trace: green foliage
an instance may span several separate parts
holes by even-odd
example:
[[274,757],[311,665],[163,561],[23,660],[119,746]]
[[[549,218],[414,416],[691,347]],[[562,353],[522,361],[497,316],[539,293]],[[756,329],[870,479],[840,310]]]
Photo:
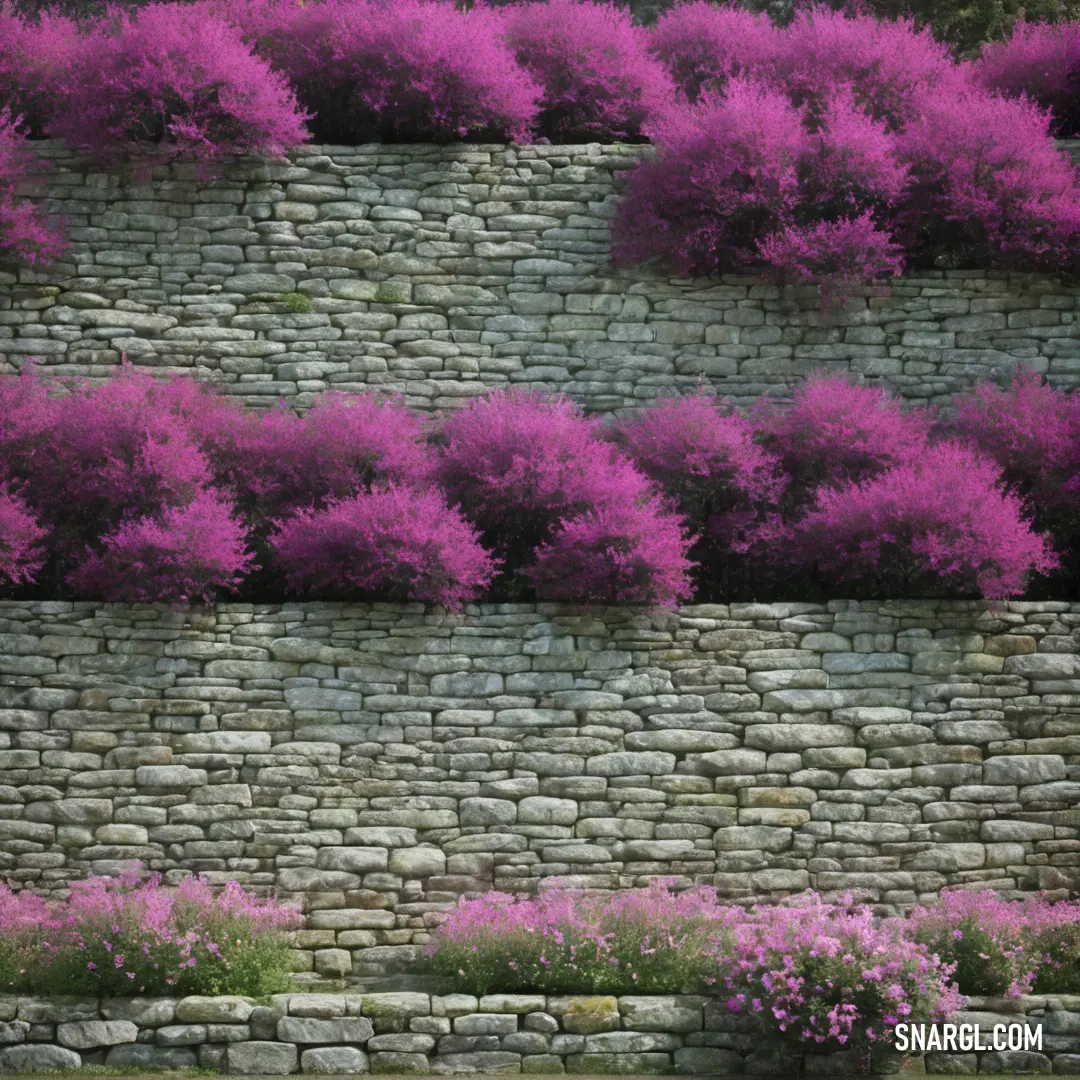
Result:
[[1080,922],[1045,923],[1033,936],[1029,946],[1030,953],[1042,959],[1035,973],[1034,993],[1055,993],[1080,994]]

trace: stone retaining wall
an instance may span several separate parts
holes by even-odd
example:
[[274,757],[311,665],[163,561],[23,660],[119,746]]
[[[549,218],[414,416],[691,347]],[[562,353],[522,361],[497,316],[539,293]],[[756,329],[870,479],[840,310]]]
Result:
[[620,409],[707,381],[741,401],[785,390],[808,371],[820,366],[886,382],[914,400],[939,399],[1025,360],[1063,387],[1080,384],[1080,335],[1075,286],[1027,276],[974,272],[930,272],[854,295],[843,312],[823,317],[814,289],[759,285],[752,279],[672,280],[644,267],[615,273],[609,264],[610,228],[621,174],[645,150],[629,146],[412,146],[308,147],[283,160],[233,163],[216,182],[196,181],[189,166],[161,170],[145,184],[89,169],[57,143],[35,144],[58,168],[38,189],[68,220],[72,257],[49,272],[0,270],[0,372],[18,367],[26,355],[38,355],[59,374],[102,376],[125,354],[135,363],[217,379],[256,406],[284,398],[303,408],[324,388],[400,390],[418,408],[450,407],[489,387],[519,385],[569,392],[593,410]]
[[553,605],[483,605],[453,617],[414,605],[228,604],[201,611],[59,602],[0,603],[0,874],[43,893],[60,892],[71,879],[144,865],[175,879],[193,871],[304,901],[308,921],[298,940],[297,967],[328,975],[369,974],[410,964],[443,910],[465,892],[535,890],[540,884],[607,889],[639,886],[659,875],[717,886],[727,897],[774,897],[813,887],[832,897],[847,890],[894,911],[934,897],[947,883],[1014,891],[1075,889],[1080,878],[1080,604],[924,602],[696,606],[654,615],[623,609],[576,612]]
[[[796,1047],[762,1035],[751,1017],[734,1017],[721,999],[687,996],[600,997],[493,994],[479,998],[463,994],[390,993],[370,994],[278,994],[267,1005],[236,997],[190,997],[178,999],[76,999],[0,997],[0,1072],[42,1072],[90,1065],[142,1069],[202,1068],[243,1075],[394,1073],[439,1074],[478,1072],[769,1075],[834,1077],[854,1074],[859,1063],[855,1053],[803,1054]],[[989,1046],[996,1024],[1042,1026],[1042,1049],[915,1054],[878,1056],[875,1073],[900,1069],[937,1074],[1080,1073],[1080,998],[1062,995],[1033,995],[1017,999],[972,998],[953,1023],[980,1026],[980,1042]]]
[[0,1072],[39,1072],[93,1065],[135,1068],[205,1068],[243,1075],[394,1073],[445,1074],[478,1072],[571,1073],[685,1073],[798,1075],[804,1062],[811,1074],[831,1076],[855,1071],[851,1053],[803,1055],[752,1032],[746,1021],[736,1021],[719,1000],[688,996],[600,997],[491,994],[482,998],[460,994],[283,994],[260,1006],[245,998],[115,999],[108,1001],[0,997]]

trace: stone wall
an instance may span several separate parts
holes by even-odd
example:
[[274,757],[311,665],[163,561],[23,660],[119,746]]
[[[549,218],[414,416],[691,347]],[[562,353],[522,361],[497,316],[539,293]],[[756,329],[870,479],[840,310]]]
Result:
[[[0,1072],[37,1072],[75,1069],[86,1064],[135,1070],[201,1068],[243,1075],[398,1073],[421,1075],[484,1072],[558,1074],[760,1074],[796,1076],[803,1066],[812,1076],[852,1075],[858,1059],[849,1052],[802,1055],[772,1039],[764,1041],[745,1018],[733,1018],[723,1002],[693,996],[582,997],[535,994],[441,995],[408,992],[369,994],[283,994],[260,1006],[246,998],[216,997],[112,1001],[0,997]],[[1080,1036],[1066,1040],[1080,1047]]]
[[[276,995],[266,1004],[238,997],[109,1000],[0,996],[0,1072],[32,1073],[92,1066],[140,1070],[201,1068],[242,1075],[404,1073],[440,1075],[475,1072],[606,1074],[736,1074],[832,1077],[854,1075],[860,1062],[855,1053],[803,1054],[773,1038],[763,1039],[752,1017],[734,1017],[722,999],[688,996],[583,997],[534,994],[445,994],[407,993],[300,993]],[[978,1027],[981,1046],[992,1046],[996,1027],[1042,1027],[1041,1050],[983,1050],[877,1055],[872,1072],[889,1073],[906,1064],[909,1075],[1032,1073],[1075,1075],[1080,1069],[1080,998],[1064,995],[1030,995],[1015,999],[972,998],[951,1023]]]
[[883,381],[913,399],[939,399],[1025,360],[1067,388],[1080,384],[1080,336],[1075,287],[1048,280],[979,272],[931,272],[852,297],[845,311],[823,316],[814,290],[760,285],[750,278],[674,281],[644,267],[615,273],[609,265],[610,223],[621,174],[644,150],[628,146],[311,147],[293,152],[290,161],[236,163],[214,182],[196,181],[189,167],[164,168],[145,184],[88,169],[56,143],[37,144],[58,168],[38,189],[68,219],[72,259],[47,273],[0,270],[0,372],[36,354],[58,373],[102,376],[125,354],[135,363],[217,379],[257,406],[285,398],[303,408],[323,388],[400,390],[418,408],[450,407],[489,387],[520,385],[570,392],[593,410],[619,409],[706,381],[740,400],[781,393],[812,368],[825,367]]
[[670,613],[486,605],[448,616],[413,605],[228,605],[200,611],[58,602],[0,603],[0,874],[43,893],[60,892],[71,879],[143,864],[175,878],[193,870],[304,902],[308,921],[298,940],[297,966],[328,975],[367,974],[409,965],[444,908],[465,892],[535,890],[540,884],[625,889],[660,875],[717,886],[727,897],[774,897],[813,887],[832,897],[847,890],[893,911],[933,897],[948,883],[1015,891],[1074,889],[1080,880],[1080,603],[1011,603],[924,602],[696,606]]

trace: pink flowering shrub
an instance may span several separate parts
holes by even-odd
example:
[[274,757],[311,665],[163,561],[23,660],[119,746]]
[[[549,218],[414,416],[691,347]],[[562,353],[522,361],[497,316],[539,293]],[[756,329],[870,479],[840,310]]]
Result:
[[646,888],[600,895],[568,890],[545,890],[533,899],[492,892],[472,900],[461,899],[445,916],[426,951],[426,970],[450,978],[458,991],[476,995],[492,992],[589,993],[702,993],[715,981],[715,955],[742,911],[718,903],[715,890],[705,886],[675,894],[660,880]]
[[681,518],[666,512],[658,499],[644,502],[612,501],[560,522],[550,539],[536,548],[534,562],[523,571],[540,600],[608,603],[646,603],[672,607],[691,596],[689,573],[693,566],[687,557],[692,540],[683,531]]
[[230,506],[210,491],[201,490],[185,506],[171,506],[160,513],[127,520],[101,538],[99,548],[89,550],[67,579],[80,596],[113,602],[210,601],[220,594],[235,591],[254,562],[242,524],[236,519]]
[[1000,98],[974,88],[961,97],[929,97],[898,140],[898,154],[910,171],[911,183],[892,211],[896,234],[918,266],[973,267],[1059,273],[1080,267],[1080,197],[1076,168],[1048,137],[1049,115],[1029,101]]
[[917,908],[910,917],[914,937],[945,961],[955,966],[955,978],[968,994],[1018,997],[1031,992],[1040,960],[1034,953],[1025,949],[1024,906],[1001,899],[996,893],[989,891],[944,890],[940,895],[940,902],[931,908]]
[[928,97],[949,101],[969,82],[966,65],[957,65],[946,46],[934,40],[929,30],[917,31],[911,20],[880,19],[871,14],[857,15],[831,10],[825,3],[800,7],[791,23],[778,35],[781,41],[771,64],[769,80],[786,91],[796,105],[806,105],[812,115],[818,115],[838,88],[851,92],[860,107],[892,131],[900,131],[920,114]]
[[550,890],[528,899],[496,893],[465,901],[446,914],[427,949],[426,970],[448,977],[458,991],[473,994],[520,991],[593,994],[698,993],[718,995],[730,1013],[766,1034],[779,1032],[792,1041],[831,1048],[887,1042],[897,1022],[922,1023],[948,1018],[962,1005],[950,965],[914,939],[905,920],[877,921],[869,909],[823,903],[811,893],[790,904],[748,910],[719,902],[714,889],[702,886],[674,894],[660,881],[647,888],[602,895]]
[[780,89],[732,77],[722,98],[706,98],[697,106],[672,112],[653,128],[662,150],[655,159],[643,162],[632,173],[626,198],[620,204],[615,221],[613,253],[617,264],[655,258],[689,276],[754,269],[769,276],[839,283],[900,272],[903,255],[882,224],[907,183],[907,169],[896,160],[893,136],[856,107],[849,92],[839,91],[823,102],[815,131],[810,131],[804,111],[792,104]]
[[1080,24],[1074,22],[1048,23],[1019,21],[1007,41],[987,43],[974,66],[973,75],[976,81],[985,88],[1007,97],[1025,96],[1053,114],[1053,131],[1059,137],[1073,137],[1078,131],[1069,121],[1075,122],[1075,109],[1072,102],[1077,90],[1074,80],[1074,70],[1080,54]]
[[74,22],[51,11],[39,10],[32,19],[18,11],[11,3],[0,3],[0,111],[7,110],[23,124],[30,135],[38,139],[43,135],[53,108],[57,78],[74,43],[78,31]]
[[666,9],[650,32],[648,48],[668,70],[683,101],[695,104],[703,94],[722,93],[728,80],[733,77],[765,77],[780,47],[780,33],[766,16],[731,5],[717,5],[708,0],[689,0]]
[[449,509],[438,491],[418,492],[407,488],[393,487],[332,502],[319,511],[301,510],[283,522],[270,540],[276,561],[292,591],[318,597],[430,602],[458,609],[466,602],[478,599],[494,574],[494,562],[478,541],[476,532],[456,510]]
[[42,527],[21,498],[4,484],[0,484],[0,586],[7,583],[17,584],[30,582],[43,564],[46,558],[43,542],[48,537],[48,530]]
[[841,487],[821,486],[808,513],[794,524],[790,558],[798,565],[817,570],[833,587],[850,583],[875,595],[966,596],[1003,597],[1021,595],[1032,573],[1046,573],[1058,564],[1047,538],[1033,531],[1016,496],[1003,492],[998,466],[955,443],[945,443],[926,449],[918,458],[857,484]]
[[878,922],[868,907],[826,904],[811,894],[792,904],[754,909],[736,929],[734,948],[720,960],[721,979],[730,1012],[756,1018],[764,1034],[777,1031],[793,1041],[811,1045],[869,1047],[878,1042],[890,1046],[896,1024],[942,1021],[957,1011],[963,1002],[952,980],[952,968],[897,926]]
[[930,908],[917,908],[909,917],[912,935],[955,968],[955,978],[967,993],[998,996],[1018,997],[1030,993],[1075,993],[1080,986],[1080,905],[1075,901],[1050,901],[1036,894],[1019,902],[1007,902],[991,891],[968,891],[953,889],[942,892],[940,903]]
[[201,439],[215,468],[255,523],[264,526],[302,508],[322,509],[335,500],[346,499],[390,483],[421,489],[430,485],[434,463],[422,421],[396,400],[370,394],[329,393],[321,394],[302,418],[284,405],[256,417],[249,414],[202,422],[189,412],[192,422],[200,425]]
[[505,39],[512,49],[518,64],[543,87],[533,132],[554,142],[604,141],[642,138],[647,122],[669,105],[674,89],[664,69],[647,51],[648,31],[633,24],[629,10],[605,0],[534,0],[505,8]]
[[84,556],[85,548],[128,521],[157,516],[172,508],[185,507],[211,482],[210,464],[191,438],[183,421],[162,408],[154,379],[124,366],[107,382],[97,387],[81,386],[65,397],[48,397],[45,386],[28,386],[17,391],[30,407],[28,423],[38,428],[37,438],[18,438],[22,421],[12,424],[7,467],[42,524],[52,529],[52,554],[65,569]]
[[640,598],[668,603],[683,592],[686,546],[678,524],[656,500],[648,480],[599,436],[596,425],[569,399],[511,390],[475,399],[445,420],[439,436],[442,446],[437,476],[448,497],[480,531],[483,541],[503,562],[505,587],[512,590],[530,581],[540,596],[564,595],[571,581],[589,590],[591,596],[630,601]]
[[[66,238],[56,222],[46,218],[41,209],[20,194],[19,188],[29,179],[35,160],[16,119],[5,108],[0,108],[0,260],[21,260],[34,264],[54,262],[64,254],[67,247]],[[35,171],[41,171],[39,162]]]
[[542,88],[518,66],[509,47],[501,39],[504,24],[501,13],[479,6],[466,13],[447,0],[325,0],[303,6],[281,3],[259,18],[250,33],[273,66],[289,75],[303,105],[315,114],[311,127],[317,140],[348,145],[371,141],[487,141],[526,140]]
[[769,514],[782,495],[787,482],[777,457],[757,444],[753,424],[736,413],[728,404],[721,404],[702,394],[666,399],[616,424],[611,436],[638,469],[670,497],[696,533],[708,535],[730,551],[743,553],[768,536]]
[[202,7],[173,3],[152,3],[134,12],[115,9],[74,42],[57,85],[58,100],[47,132],[106,158],[129,152],[144,161],[187,159],[206,162],[227,154],[252,153],[274,155],[306,140],[305,115],[299,110],[294,93],[282,75],[275,72],[244,43],[236,27]]
[[270,900],[261,900],[232,883],[217,892],[195,877],[174,888],[161,887],[159,874],[140,880],[137,874],[116,879],[94,878],[73,884],[68,902],[46,904],[0,885],[0,919],[9,967],[0,966],[5,990],[43,994],[73,994],[87,996],[169,996],[231,994],[262,996],[288,989],[288,931],[300,924],[299,912]]
[[925,451],[931,422],[925,410],[902,411],[902,401],[881,388],[851,384],[844,376],[813,373],[795,389],[791,405],[777,407],[765,402],[756,416],[759,437],[765,447],[779,459],[780,466],[790,479],[789,496],[797,506],[812,497],[818,486],[840,487],[866,481],[895,466],[917,461]]
[[1052,531],[1062,549],[1073,548],[1080,534],[1080,399],[1050,387],[1035,371],[1022,367],[1014,373],[1007,389],[988,382],[957,398],[954,416],[947,429],[998,464],[1009,489],[1021,497],[1038,528]]

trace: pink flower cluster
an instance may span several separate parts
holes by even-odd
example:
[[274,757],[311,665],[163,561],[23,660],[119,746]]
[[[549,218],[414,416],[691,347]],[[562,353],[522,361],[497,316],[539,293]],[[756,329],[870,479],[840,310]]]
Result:
[[[911,23],[836,12],[821,3],[802,6],[789,26],[778,30],[765,17],[693,0],[665,12],[652,36],[652,48],[677,83],[677,102],[645,128],[662,152],[635,170],[615,223],[615,256],[620,263],[655,258],[686,275],[751,270],[783,282],[816,282],[842,297],[853,282],[894,276],[907,267],[979,267],[1054,272],[1080,266],[1080,196],[1075,169],[1048,137],[1049,114],[1029,100],[1001,97],[987,58],[980,70],[953,60],[946,48]],[[1076,31],[1041,28],[1021,31],[1016,41],[1048,41]]]
[[110,4],[102,15],[76,22],[50,14],[31,20],[0,4],[0,136],[0,251],[48,259],[56,253],[55,235],[24,204],[3,195],[30,167],[5,165],[4,126],[22,120],[33,135],[54,134],[105,159],[131,153],[142,166],[181,159],[207,163],[235,153],[275,154],[312,136],[323,142],[654,139],[663,152],[638,166],[615,224],[615,255],[621,261],[657,258],[685,274],[751,270],[785,281],[818,283],[842,297],[853,282],[896,275],[906,267],[976,266],[1037,271],[1074,270],[1080,259],[1080,203],[1074,170],[1047,136],[1052,106],[1058,129],[1069,128],[1078,58],[1075,26],[1022,25],[1010,43],[989,48],[979,64],[962,63],[910,21],[838,12],[822,3],[800,4],[793,22],[780,29],[760,15],[700,0],[674,5],[651,30],[633,24],[627,8],[605,0],[535,0],[507,5],[478,2],[467,11],[453,0],[195,0],[194,4],[159,0],[134,11]]
[[75,595],[133,602],[203,600],[243,588],[256,595],[423,601],[457,607],[480,597],[499,571],[507,588],[545,599],[672,604],[689,595],[689,535],[660,494],[570,401],[510,392],[479,399],[432,430],[397,402],[368,395],[325,394],[302,418],[283,407],[259,414],[183,379],[157,380],[126,365],[101,386],[76,385],[68,394],[29,365],[20,377],[0,378],[0,579],[18,586],[34,581]]
[[1080,533],[1080,399],[1045,387],[1032,372],[1019,371],[1010,388],[980,387],[946,416],[837,377],[811,376],[788,404],[764,403],[742,417],[728,403],[700,394],[670,399],[606,425],[567,399],[520,391],[493,392],[438,420],[421,419],[395,400],[369,395],[324,394],[302,418],[283,406],[258,414],[187,379],[157,380],[126,365],[102,385],[62,388],[29,365],[21,376],[0,379],[0,581],[17,590],[38,586],[80,597],[137,602],[203,600],[234,592],[263,602],[288,596],[420,601],[456,607],[480,598],[673,605],[691,596],[727,600],[744,588],[835,595],[838,587],[860,597],[1021,595],[1036,574],[1075,574]]
[[546,890],[531,898],[492,894],[460,903],[446,914],[427,949],[427,969],[447,977],[462,991],[472,993],[527,990],[557,993],[703,993],[717,996],[746,1029],[780,1034],[797,1043],[838,1047],[889,1043],[897,1023],[926,1023],[948,1018],[964,1005],[962,994],[1017,995],[1031,991],[1075,993],[1080,986],[1080,901],[1052,901],[1040,895],[1012,903],[991,892],[946,891],[937,906],[916,909],[909,917],[880,919],[847,896],[832,904],[809,892],[770,906],[744,907],[720,901],[712,888],[700,887],[677,892],[660,879],[644,889],[607,894]]
[[644,889],[604,895],[551,890],[530,898],[493,894],[461,903],[447,914],[427,950],[427,966],[467,993],[524,990],[575,993],[705,993],[717,996],[749,1025],[810,1044],[863,1045],[888,1040],[897,1022],[927,1022],[949,1016],[963,1004],[952,976],[953,966],[916,938],[906,920],[880,920],[848,899],[832,905],[809,893],[779,905],[749,908],[722,903],[708,886],[675,893],[661,880]]
[[68,902],[47,902],[27,892],[14,892],[0,884],[0,981],[6,991],[31,989],[35,992],[98,995],[213,993],[265,994],[283,988],[287,966],[288,931],[300,925],[299,911],[249,894],[233,883],[215,891],[198,878],[188,878],[175,888],[162,887],[159,875],[129,874],[117,879],[93,878],[73,884]]
[[1080,22],[1049,23],[1019,21],[1008,40],[986,44],[975,65],[975,76],[983,86],[1006,97],[1026,97],[1053,115],[1052,131],[1059,137],[1075,137],[1080,131]]

